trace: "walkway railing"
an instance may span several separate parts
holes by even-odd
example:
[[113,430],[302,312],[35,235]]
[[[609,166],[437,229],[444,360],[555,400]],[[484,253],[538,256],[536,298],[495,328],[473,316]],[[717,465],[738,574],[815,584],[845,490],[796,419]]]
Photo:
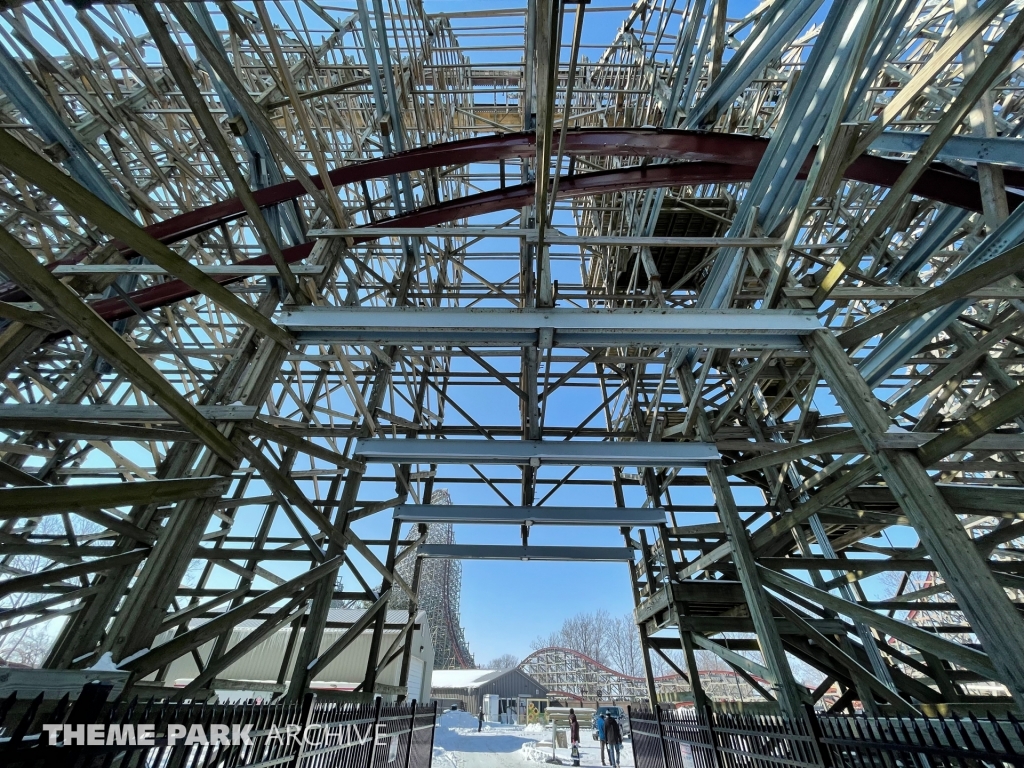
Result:
[[794,720],[782,717],[714,713],[709,710],[629,709],[635,765],[640,768],[1024,768],[1024,725],[1010,714],[1004,721],[992,717],[884,717],[823,715],[808,709],[804,719]]
[[56,702],[44,702],[42,695],[29,702],[18,701],[15,694],[0,703],[0,764],[6,768],[40,768],[44,766],[181,768],[250,766],[254,768],[424,768],[430,767],[437,705],[384,705],[379,698],[372,704],[355,705],[317,702],[314,694],[308,694],[301,703],[217,705],[165,702],[104,704],[109,686],[87,685],[74,703],[66,696]]

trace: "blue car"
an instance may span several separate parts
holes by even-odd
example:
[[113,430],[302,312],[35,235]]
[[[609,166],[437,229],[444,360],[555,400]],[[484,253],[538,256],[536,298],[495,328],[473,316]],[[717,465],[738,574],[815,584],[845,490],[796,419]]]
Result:
[[617,706],[602,706],[598,707],[592,720],[593,739],[598,740],[596,721],[598,717],[608,714],[616,720],[619,726],[624,740],[631,737],[628,717],[624,708]]

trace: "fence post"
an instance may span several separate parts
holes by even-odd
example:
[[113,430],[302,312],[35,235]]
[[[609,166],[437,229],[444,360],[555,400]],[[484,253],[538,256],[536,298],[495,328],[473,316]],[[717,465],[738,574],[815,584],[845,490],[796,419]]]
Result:
[[295,754],[290,764],[292,768],[300,768],[303,755],[305,751],[305,741],[310,723],[312,719],[316,694],[312,692],[308,692],[304,694],[301,706],[299,722],[300,729],[297,746],[295,750]]
[[[663,723],[661,710],[659,705],[655,702],[654,707],[655,713],[664,768],[670,768],[667,745],[667,741]],[[631,731],[632,733],[632,724]],[[635,754],[634,759],[635,762]]]
[[112,684],[104,682],[92,682],[84,685],[76,701],[72,705],[66,721],[71,724],[91,724],[99,721],[100,714],[112,689]]
[[380,713],[382,702],[382,698],[378,696],[375,700],[374,711],[374,718],[372,727],[370,733],[370,747],[365,768],[373,768],[376,746],[377,734],[377,730],[380,718]]
[[553,763],[557,762],[556,752],[557,740],[557,725],[555,719],[551,718],[551,733],[552,749],[551,762]]
[[813,739],[813,744],[817,752],[819,763],[825,768],[833,768],[833,763],[830,752],[823,740],[823,734],[820,723],[812,705],[805,703],[803,708],[809,731]]
[[[429,768],[432,762],[433,748],[436,729],[438,724],[437,705],[437,701],[433,700],[433,723],[431,728],[430,747],[427,758],[426,766]],[[421,768],[420,766],[416,766],[416,768]]]
[[714,721],[714,711],[710,703],[706,703],[703,708],[705,718],[714,761],[716,768],[726,768],[723,756],[718,747],[717,738]]
[[406,753],[405,764],[404,768],[409,768],[411,759],[411,755],[416,722],[416,716],[417,702],[413,698],[411,706],[410,726]]

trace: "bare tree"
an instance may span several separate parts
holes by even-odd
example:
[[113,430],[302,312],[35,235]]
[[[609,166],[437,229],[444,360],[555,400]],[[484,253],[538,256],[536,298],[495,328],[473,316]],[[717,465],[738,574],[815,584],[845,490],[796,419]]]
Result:
[[813,689],[822,683],[826,677],[824,673],[814,667],[799,659],[789,656],[789,662],[795,680],[807,687]]
[[564,647],[564,638],[560,631],[551,633],[547,636],[537,636],[531,643],[531,650],[538,650],[549,647]]
[[488,669],[504,670],[518,667],[520,659],[513,654],[507,653],[499,656],[491,660],[487,665]]
[[[631,612],[614,618],[603,611],[592,613],[581,613],[565,620],[560,630],[547,636],[537,636],[530,645],[533,650],[549,647],[562,647],[579,652],[627,676],[642,678],[645,674],[639,632]],[[728,667],[709,651],[696,651],[697,668],[709,671]],[[651,652],[651,665],[654,676],[659,677],[675,675],[676,671],[659,653]],[[665,650],[665,654],[674,662],[677,668],[685,670],[685,659],[680,651]]]
[[531,642],[532,651],[548,647],[560,647],[570,649],[587,656],[603,664],[607,663],[607,636],[612,619],[606,611],[597,611],[593,613],[580,613],[564,621],[560,630],[545,637],[540,635]]
[[593,613],[580,613],[566,620],[563,624],[561,632],[563,638],[564,646],[587,656],[602,664],[606,662],[606,636],[611,618],[605,611],[597,611]]
[[[17,617],[0,622],[0,659],[8,663],[37,667],[44,661],[53,641],[50,631],[55,620],[32,624],[28,624],[28,619]],[[54,516],[46,516],[23,532],[23,538],[28,541],[35,539],[48,543],[55,537],[67,538],[71,540],[97,533],[102,529],[97,525],[76,516],[69,516],[67,520],[71,525],[71,530],[66,529],[64,519]],[[2,559],[3,572],[13,576],[38,573],[59,564],[39,555],[16,555]],[[43,598],[42,594],[29,592],[17,592],[0,599],[0,609],[7,611],[18,611]]]
[[[666,649],[662,652],[674,663],[676,668],[671,667],[659,653],[651,651],[651,660],[652,670],[654,677],[659,677],[674,676],[678,674],[675,668],[686,671],[686,664],[685,659],[681,651]],[[699,661],[697,666],[701,669]]]
[[627,676],[640,677],[644,674],[642,654],[639,638],[639,632],[631,614],[627,613],[623,616],[614,618],[608,621],[606,625],[606,633],[607,665]]
[[33,667],[40,667],[45,658],[54,639],[44,624],[36,624],[19,631],[14,631],[0,636],[0,659],[9,664]]

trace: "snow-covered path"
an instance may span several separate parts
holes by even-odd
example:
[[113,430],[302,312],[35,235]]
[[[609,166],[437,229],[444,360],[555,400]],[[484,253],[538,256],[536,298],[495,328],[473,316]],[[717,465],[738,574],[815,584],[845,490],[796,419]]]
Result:
[[[478,734],[476,717],[469,713],[448,711],[442,715],[435,734],[433,761],[433,768],[526,768],[539,766],[537,762],[531,762],[529,745],[550,738],[550,730],[539,726],[509,726],[485,723],[483,730]],[[581,749],[581,765],[590,768],[601,765],[598,741],[591,741],[589,729],[583,729]],[[622,768],[630,768],[634,765],[631,744],[627,741],[622,752]],[[569,749],[557,749],[556,755],[564,765],[571,765]],[[550,756],[550,745],[543,749],[543,757]],[[533,750],[535,760],[540,756]]]
[[537,741],[543,736],[538,733],[524,733],[525,727],[485,724],[483,731],[477,734],[477,718],[468,712],[456,711],[446,711],[442,715],[435,733],[433,767],[438,768],[484,768],[491,765],[497,768],[515,767],[524,768],[528,765],[521,750],[524,744]]

